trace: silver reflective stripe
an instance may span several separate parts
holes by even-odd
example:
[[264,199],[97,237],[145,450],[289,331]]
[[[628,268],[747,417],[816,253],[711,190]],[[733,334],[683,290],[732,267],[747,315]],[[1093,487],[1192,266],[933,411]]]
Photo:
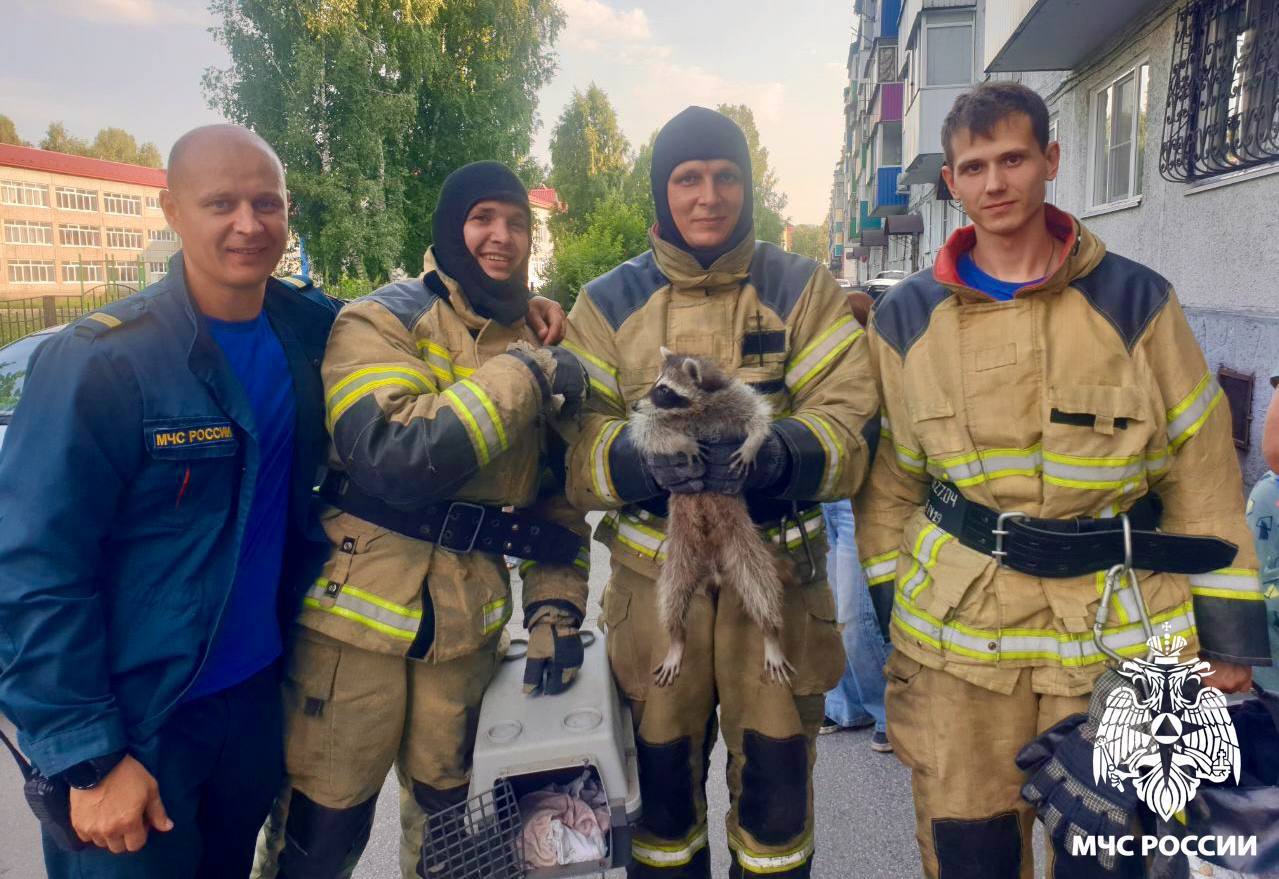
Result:
[[688,863],[696,853],[707,845],[708,835],[706,827],[702,826],[685,842],[670,845],[652,846],[646,845],[637,839],[632,839],[632,856],[638,861],[648,866],[667,867]]
[[328,581],[319,580],[309,588],[304,601],[308,607],[350,620],[396,638],[411,640],[416,637],[422,616],[421,611],[412,611],[346,584],[339,584],[337,594],[332,594],[327,590]]
[[509,602],[503,598],[484,605],[482,609],[482,632],[487,634],[505,625],[510,616],[509,609]]
[[497,417],[490,398],[479,386],[468,380],[463,380],[454,384],[445,392],[446,396],[453,396],[471,414],[475,424],[481,432],[488,449],[487,461],[507,448],[505,432]]
[[938,553],[942,545],[955,538],[931,522],[922,529],[916,539],[912,554],[914,559],[899,588],[902,592],[913,600],[926,586],[931,578],[928,572],[936,566]]
[[1223,393],[1215,378],[1207,372],[1193,391],[1180,403],[1167,413],[1168,426],[1167,431],[1169,446],[1175,451],[1196,433],[1220,400]]
[[870,559],[869,563],[862,565],[867,580],[870,585],[874,585],[879,582],[884,582],[894,577],[899,553],[896,551]]
[[597,496],[607,503],[616,503],[620,500],[617,496],[611,477],[609,465],[609,454],[611,445],[627,422],[620,420],[606,423],[597,438],[591,452],[591,470],[593,487]]
[[814,842],[811,833],[798,848],[790,852],[778,854],[754,853],[740,846],[740,840],[730,840],[730,846],[735,848],[734,854],[741,866],[755,873],[773,873],[791,869],[804,863],[814,853]]
[[629,512],[609,514],[613,519],[618,540],[639,554],[660,562],[664,560],[666,554],[661,548],[665,540],[664,533]]
[[1089,458],[1044,452],[1043,472],[1047,482],[1082,488],[1114,488],[1139,481],[1147,469],[1142,456],[1107,458]]
[[1191,575],[1189,578],[1192,594],[1208,597],[1248,600],[1263,600],[1262,586],[1255,570],[1244,568],[1224,568],[1204,574]]
[[784,377],[785,384],[792,393],[796,393],[821,372],[838,354],[851,345],[864,331],[853,316],[849,315],[839,320],[822,334],[819,338],[799,353],[795,361],[787,366]]
[[[1007,632],[985,632],[961,625],[941,623],[898,596],[893,609],[894,622],[908,633],[940,650],[987,661],[1045,660],[1067,666],[1078,666],[1100,662],[1106,659],[1094,643],[1090,634],[1077,636],[1038,630],[1011,630]],[[1144,652],[1146,637],[1143,627],[1138,623],[1106,629],[1104,635],[1107,646],[1121,653],[1136,655]],[[1155,617],[1154,624],[1168,623],[1172,633],[1188,633],[1194,630],[1194,613],[1188,604]]]
[[1038,446],[1025,449],[999,449],[985,450],[951,458],[928,461],[928,472],[938,478],[951,482],[958,487],[963,487],[991,479],[1014,475],[1036,475],[1042,470],[1043,456]]
[[602,360],[569,341],[563,341],[560,346],[575,355],[582,364],[587,374],[592,387],[611,402],[620,407],[623,400],[617,370]]
[[802,413],[792,417],[805,425],[817,438],[825,453],[825,468],[819,490],[819,496],[827,496],[833,493],[841,471],[842,463],[840,452],[840,443],[826,420],[815,414]]

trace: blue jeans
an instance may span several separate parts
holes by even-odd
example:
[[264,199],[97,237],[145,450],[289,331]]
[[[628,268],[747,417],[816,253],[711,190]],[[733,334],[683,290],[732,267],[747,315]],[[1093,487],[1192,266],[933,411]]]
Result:
[[872,719],[878,732],[886,729],[884,704],[885,682],[883,668],[892,647],[882,636],[855,545],[855,529],[850,500],[822,504],[829,546],[827,562],[828,577],[836,602],[837,620],[842,626],[842,636],[846,654],[845,671],[839,683],[826,694],[825,714],[842,726],[864,725]]

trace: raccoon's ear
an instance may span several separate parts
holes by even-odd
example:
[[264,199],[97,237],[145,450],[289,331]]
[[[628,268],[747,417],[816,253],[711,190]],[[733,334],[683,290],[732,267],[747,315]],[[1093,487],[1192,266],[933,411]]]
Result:
[[673,357],[674,355],[672,351],[664,346],[659,346],[659,350],[660,354],[664,360]]
[[702,380],[702,371],[701,366],[698,361],[692,358],[685,358],[681,366],[683,372],[696,387],[700,387]]

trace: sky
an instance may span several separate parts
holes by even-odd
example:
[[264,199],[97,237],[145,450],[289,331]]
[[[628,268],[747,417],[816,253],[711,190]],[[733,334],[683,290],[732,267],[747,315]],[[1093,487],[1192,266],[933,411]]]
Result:
[[[583,90],[593,81],[609,95],[627,136],[637,148],[666,120],[689,104],[747,103],[754,112],[762,140],[789,201],[786,211],[794,223],[820,223],[825,216],[843,128],[842,92],[852,16],[848,0],[561,0],[567,23],[556,44],[559,71],[540,93],[541,130],[535,135],[534,154],[547,162],[550,130],[575,89]],[[91,139],[101,126],[119,126],[166,151],[189,128],[220,119],[205,103],[200,81],[205,68],[227,66],[228,56],[207,31],[212,22],[204,0],[3,0],[5,24],[0,59],[0,113],[12,117],[22,138],[38,143],[50,121],[63,121],[73,135]]]

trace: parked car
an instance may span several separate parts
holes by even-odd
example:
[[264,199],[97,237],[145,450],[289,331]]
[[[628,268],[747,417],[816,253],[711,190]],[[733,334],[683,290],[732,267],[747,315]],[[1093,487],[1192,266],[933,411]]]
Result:
[[891,278],[881,277],[884,273],[880,273],[880,275],[863,283],[862,288],[866,292],[876,301],[890,288],[901,282],[902,278]]
[[900,270],[885,270],[880,272],[876,275],[875,280],[884,279],[888,279],[901,280],[907,277],[907,272]]
[[837,285],[841,291],[846,293],[856,289],[852,282],[838,277],[836,280]]
[[3,446],[4,435],[21,395],[24,378],[30,358],[38,346],[62,327],[55,327],[30,334],[0,349],[0,447]]

